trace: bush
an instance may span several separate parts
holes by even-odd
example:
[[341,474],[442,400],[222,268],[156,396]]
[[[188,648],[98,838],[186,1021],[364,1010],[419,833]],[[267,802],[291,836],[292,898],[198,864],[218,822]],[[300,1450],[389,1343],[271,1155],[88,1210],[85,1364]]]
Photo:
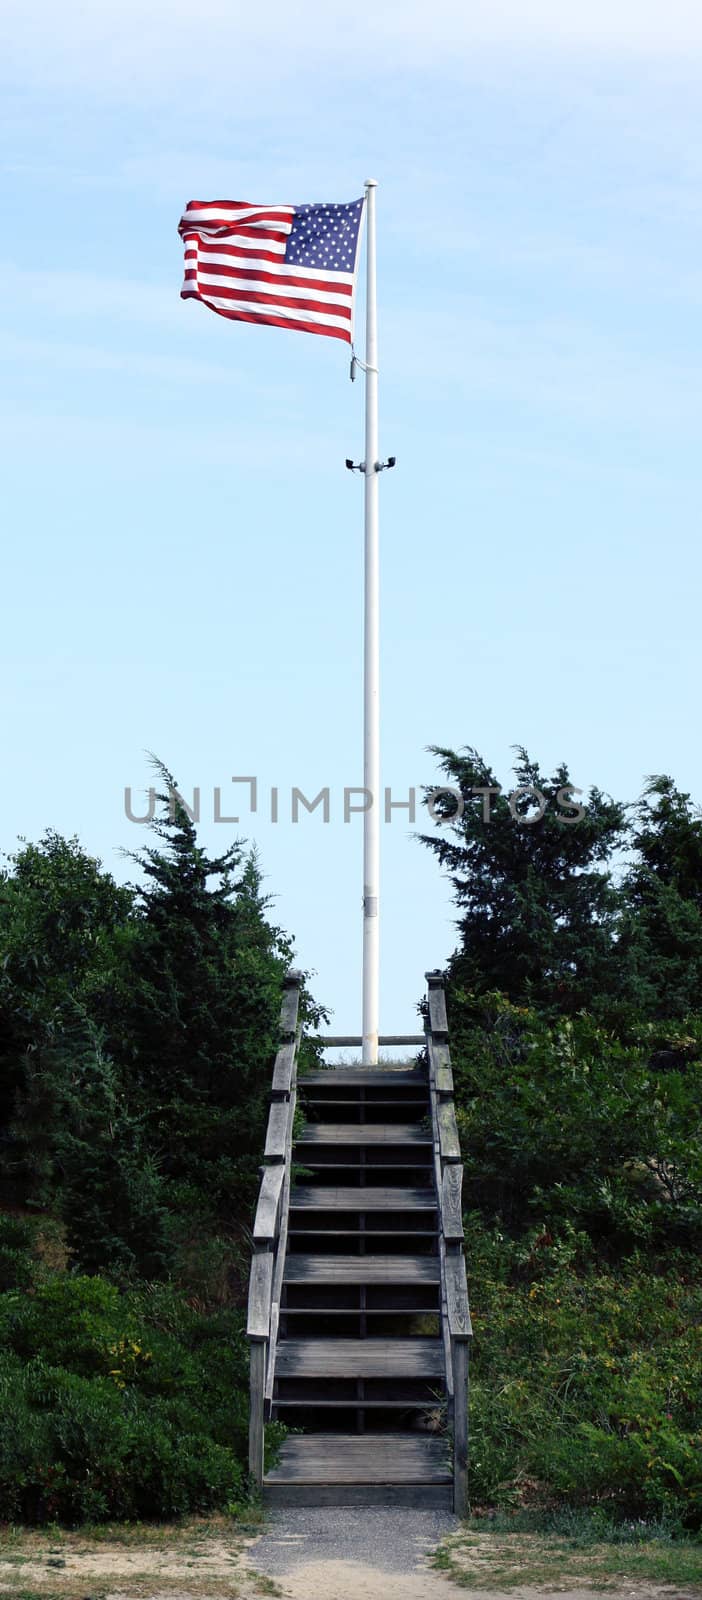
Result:
[[671,1517],[694,1529],[702,1524],[702,1297],[697,1258],[680,1253],[655,1265],[637,1253],[607,1271],[594,1257],[586,1239],[565,1229],[561,1237],[541,1227],[516,1244],[496,1231],[487,1235],[482,1218],[468,1218],[468,1240],[476,1337],[471,1388],[471,1475],[473,1500],[513,1505],[529,1499],[564,1499],[575,1505],[605,1504],[620,1516]]
[[33,1221],[19,1215],[0,1213],[0,1293],[13,1289],[28,1289],[33,1281],[36,1263],[34,1257],[36,1227]]
[[498,1215],[509,1233],[520,1234],[537,1220],[562,1232],[565,1223],[588,1236],[610,1259],[639,1245],[681,1244],[693,1249],[702,1246],[702,1156],[699,1137],[699,1106],[702,1101],[702,1042],[699,1022],[681,1037],[681,1030],[626,1032],[619,1038],[584,1013],[554,1022],[535,1011],[512,1005],[499,993],[478,997],[454,988],[449,993],[458,1122],[465,1162],[465,1190],[468,1202],[489,1220]]
[[176,1291],[163,1286],[124,1293],[101,1278],[54,1277],[38,1285],[32,1295],[0,1294],[0,1400],[4,1421],[0,1451],[0,1518],[33,1522],[175,1517],[225,1507],[243,1491],[248,1406],[243,1318],[230,1310],[207,1318],[193,1311]]

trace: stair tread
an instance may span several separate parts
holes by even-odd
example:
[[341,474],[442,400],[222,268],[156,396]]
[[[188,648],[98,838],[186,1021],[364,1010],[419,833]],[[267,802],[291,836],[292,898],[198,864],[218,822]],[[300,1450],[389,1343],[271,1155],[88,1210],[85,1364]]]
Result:
[[278,1379],[294,1377],[389,1377],[444,1376],[444,1352],[441,1338],[410,1338],[358,1339],[330,1338],[284,1340],[279,1343],[276,1361],[276,1374]]
[[415,1306],[399,1307],[387,1306],[367,1307],[362,1310],[358,1307],[334,1306],[287,1306],[280,1311],[280,1318],[301,1317],[317,1320],[338,1317],[353,1318],[357,1320],[361,1315],[367,1318],[378,1317],[428,1317],[438,1318],[440,1313],[438,1307]]
[[318,1095],[304,1095],[304,1103],[311,1102],[330,1111],[334,1111],[338,1108],[351,1108],[359,1110],[373,1111],[390,1107],[403,1111],[418,1106],[428,1107],[428,1094],[424,1092],[401,1100],[396,1097],[362,1101],[359,1097],[352,1099],[340,1098],[328,1099]]
[[290,1199],[290,1209],[339,1210],[352,1211],[389,1210],[393,1212],[411,1210],[436,1210],[436,1202],[432,1191],[427,1189],[385,1186],[380,1187],[328,1186],[303,1186],[294,1187]]
[[420,1434],[389,1433],[385,1434],[313,1434],[290,1436],[283,1442],[278,1463],[266,1473],[265,1483],[307,1483],[311,1484],[350,1483],[426,1483],[447,1482],[450,1477],[447,1442],[443,1437]]
[[407,1413],[431,1409],[434,1402],[424,1399],[407,1399],[399,1400],[357,1398],[341,1400],[330,1400],[325,1397],[311,1398],[310,1397],[289,1399],[284,1397],[276,1397],[275,1406],[277,1411],[284,1409],[302,1411],[306,1411],[310,1409],[327,1411],[332,1410],[352,1412],[395,1411]]
[[426,1085],[427,1081],[426,1069],[420,1068],[414,1071],[387,1069],[365,1069],[360,1068],[330,1068],[324,1071],[299,1074],[298,1087],[303,1089],[308,1085],[373,1087],[377,1086],[412,1087],[418,1085]]
[[296,1145],[320,1143],[325,1144],[359,1145],[368,1144],[400,1145],[415,1144],[430,1145],[433,1141],[430,1133],[414,1124],[393,1123],[361,1124],[321,1122],[306,1124],[296,1141]]
[[286,1257],[284,1277],[285,1283],[336,1284],[434,1284],[440,1282],[440,1265],[438,1257],[370,1255],[360,1257],[292,1254]]

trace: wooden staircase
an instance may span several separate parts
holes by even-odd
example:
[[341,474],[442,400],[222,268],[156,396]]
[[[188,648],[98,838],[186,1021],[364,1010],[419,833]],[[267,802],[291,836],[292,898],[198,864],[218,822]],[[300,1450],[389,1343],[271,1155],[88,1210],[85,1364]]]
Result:
[[[249,1318],[252,1345],[252,1473],[268,1503],[333,1504],[389,1503],[460,1506],[465,1497],[467,1371],[464,1366],[470,1327],[461,1243],[459,1150],[446,1072],[450,1073],[442,989],[431,974],[426,1065],[340,1066],[310,1073],[295,1082],[296,1035],[291,1032],[293,983],[284,1001],[283,1038],[276,1063],[266,1159],[254,1232]],[[291,1429],[275,1466],[262,1474],[262,1415],[283,1420]],[[292,1123],[298,1098],[305,1119],[292,1147]],[[456,1407],[454,1377],[461,1386]]]

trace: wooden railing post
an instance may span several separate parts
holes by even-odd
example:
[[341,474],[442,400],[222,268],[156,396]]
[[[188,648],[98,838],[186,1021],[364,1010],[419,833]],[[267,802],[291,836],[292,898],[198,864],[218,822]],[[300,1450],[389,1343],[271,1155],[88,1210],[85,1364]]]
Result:
[[261,1490],[264,1473],[264,1424],[266,1413],[266,1396],[272,1393],[278,1323],[278,1305],[287,1232],[287,1208],[289,1199],[292,1128],[295,1108],[296,1060],[299,1035],[297,1023],[302,976],[293,972],[285,977],[280,1023],[280,1044],[275,1058],[262,1176],[253,1229],[254,1251],[250,1268],[247,1332],[250,1343],[249,1471],[252,1484]]
[[459,1517],[466,1516],[468,1505],[468,1360],[469,1342],[467,1337],[453,1337],[452,1349],[454,1384],[454,1513]]
[[441,972],[426,973],[428,989],[426,1027],[430,1097],[435,1154],[435,1174],[440,1223],[439,1250],[441,1266],[441,1311],[447,1372],[447,1392],[450,1404],[453,1437],[454,1514],[465,1517],[468,1507],[468,1351],[472,1333],[463,1250],[463,1229],[461,1211],[462,1166],[453,1095],[453,1079],[448,1040],[448,1026],[443,976]]
[[249,1429],[249,1471],[252,1483],[260,1490],[263,1482],[264,1458],[264,1394],[266,1363],[267,1341],[263,1340],[252,1341],[250,1347],[250,1406]]

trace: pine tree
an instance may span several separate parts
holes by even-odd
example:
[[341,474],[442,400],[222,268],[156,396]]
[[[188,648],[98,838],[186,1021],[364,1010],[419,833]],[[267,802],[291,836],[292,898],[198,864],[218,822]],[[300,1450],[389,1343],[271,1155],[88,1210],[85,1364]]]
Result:
[[633,1001],[644,1016],[676,1018],[699,1010],[702,991],[702,819],[689,794],[680,791],[668,775],[651,776],[636,809],[632,840],[635,856],[623,884],[627,905],[621,931],[621,959],[629,974]]
[[[594,994],[606,996],[617,982],[613,964],[619,898],[608,865],[626,831],[626,809],[593,787],[578,819],[567,793],[572,780],[564,763],[548,778],[519,746],[512,789],[538,790],[547,802],[542,816],[533,822],[534,804],[526,794],[512,803],[479,753],[470,747],[460,752],[434,747],[450,787],[460,790],[466,809],[451,820],[457,802],[448,794],[435,802],[440,831],[421,837],[448,873],[459,912],[460,945],[449,965],[453,984],[477,992],[500,989],[513,1003],[534,1004],[566,1012],[590,1005]],[[497,790],[488,801],[473,790]],[[483,814],[489,803],[489,821]]]
[[249,1193],[262,1142],[283,979],[291,958],[290,944],[280,930],[268,922],[257,859],[237,841],[218,857],[210,857],[198,843],[195,826],[179,797],[174,778],[161,763],[156,763],[163,787],[158,797],[161,810],[152,825],[157,841],[134,856],[144,872],[144,883],[135,891],[139,908],[138,934],[128,951],[124,1008],[115,1053],[124,1061],[135,1104],[147,1117],[150,1143],[168,1179],[189,1183],[207,1195],[219,1214],[226,1214]]

